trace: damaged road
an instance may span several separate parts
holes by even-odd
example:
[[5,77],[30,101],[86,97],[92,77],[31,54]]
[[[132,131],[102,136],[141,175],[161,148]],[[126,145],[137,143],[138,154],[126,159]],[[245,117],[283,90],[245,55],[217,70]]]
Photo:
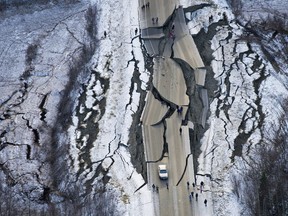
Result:
[[[164,21],[161,15],[166,13],[159,11],[161,23],[163,26],[159,28],[160,23],[155,23],[140,21],[140,26],[144,27],[142,40],[149,55],[154,57],[153,89],[148,92],[146,105],[141,119],[142,125],[145,153],[147,165],[148,183],[151,187],[153,184],[159,187],[159,196],[154,196],[154,203],[159,202],[159,210],[156,208],[156,215],[197,215],[197,208],[194,202],[192,206],[188,199],[191,191],[196,192],[196,188],[187,189],[187,182],[194,182],[193,156],[191,153],[189,133],[189,126],[192,130],[194,124],[205,126],[206,118],[208,110],[208,100],[207,91],[204,86],[205,82],[206,70],[192,37],[189,33],[185,20],[183,8],[179,6],[171,15],[167,15]],[[166,164],[168,169],[169,177],[166,181],[160,180],[157,172],[159,164]],[[188,117],[187,112],[190,107],[190,99],[194,97],[199,99],[195,104],[193,109],[197,109],[198,116],[191,121],[191,117]],[[140,17],[148,19],[144,11],[140,8]],[[209,200],[210,192],[202,196]],[[206,215],[213,215],[207,209]],[[190,82],[189,87],[189,92],[186,83]],[[166,8],[162,6],[162,11]],[[188,76],[191,80],[187,80]]]

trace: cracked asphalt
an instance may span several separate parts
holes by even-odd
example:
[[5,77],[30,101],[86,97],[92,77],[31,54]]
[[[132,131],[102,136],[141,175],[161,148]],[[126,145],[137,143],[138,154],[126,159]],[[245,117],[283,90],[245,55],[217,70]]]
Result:
[[[152,43],[151,42],[154,38],[153,34],[160,35],[152,30],[146,31],[143,39],[147,52],[154,57],[153,89],[149,91],[147,101],[141,121],[144,140],[145,158],[146,158],[148,174],[148,183],[151,187],[153,183],[159,187],[159,196],[154,196],[154,204],[159,203],[159,210],[156,205],[156,215],[193,215],[193,210],[196,206],[188,200],[191,189],[187,189],[187,182],[193,183],[195,178],[194,174],[193,157],[191,153],[187,113],[189,102],[188,92],[185,78],[185,74],[182,70],[188,67],[187,73],[194,73],[194,86],[188,86],[192,89],[198,86],[198,95],[202,102],[198,103],[200,109],[200,122],[207,121],[202,119],[202,117],[206,118],[208,107],[208,102],[207,91],[201,91],[204,87],[205,78],[206,72],[202,61],[194,42],[187,29],[184,17],[183,8],[178,7],[171,16],[171,20],[167,24],[166,37],[155,40],[159,43]],[[167,164],[169,175],[169,179],[165,181],[160,180],[157,171],[158,164]],[[170,48],[174,56],[169,56],[169,52],[162,52]],[[183,113],[178,111],[179,107],[183,107]],[[139,13],[145,13],[141,7]],[[147,26],[153,29],[153,23]],[[158,44],[165,46],[160,49]],[[195,55],[190,55],[191,51]],[[167,183],[170,189],[167,189]],[[163,6],[162,10],[166,9]],[[148,37],[146,33],[150,34]]]
[[[196,205],[189,203],[188,195],[192,188],[187,190],[186,181],[192,182],[196,176],[211,182],[220,190],[224,174],[217,171],[203,172],[198,170],[198,158],[200,154],[200,140],[209,126],[206,120],[210,113],[208,106],[215,101],[215,117],[219,128],[223,127],[223,133],[214,140],[211,148],[204,152],[205,157],[211,156],[213,166],[217,161],[220,139],[225,149],[231,153],[231,157],[223,158],[223,163],[218,166],[226,172],[227,164],[233,164],[237,158],[247,156],[253,144],[256,132],[260,134],[260,142],[264,135],[263,127],[265,122],[266,114],[262,104],[262,85],[270,76],[263,60],[248,42],[245,50],[237,47],[243,45],[233,30],[237,29],[237,24],[227,20],[225,13],[219,21],[211,22],[206,29],[202,29],[192,38],[186,26],[187,18],[183,14],[211,7],[208,3],[174,11],[175,5],[173,0],[165,1],[150,1],[150,8],[139,8],[141,37],[135,36],[131,40],[140,40],[145,60],[145,66],[150,75],[147,91],[142,89],[138,62],[132,50],[132,56],[122,68],[135,67],[129,88],[130,100],[126,105],[125,110],[131,109],[134,89],[140,96],[138,108],[133,114],[133,120],[130,130],[128,145],[122,142],[115,125],[111,130],[113,134],[105,145],[105,155],[98,160],[92,161],[90,153],[100,130],[98,123],[106,112],[107,100],[105,95],[111,86],[110,80],[102,77],[96,67],[89,71],[84,69],[79,76],[77,67],[87,63],[97,42],[86,29],[87,6],[62,8],[52,12],[38,11],[33,16],[25,15],[1,22],[2,36],[1,34],[0,85],[1,92],[0,109],[1,132],[0,137],[0,177],[17,199],[24,199],[19,191],[29,195],[29,201],[57,202],[65,197],[57,187],[62,184],[68,185],[67,179],[85,183],[84,195],[92,191],[94,180],[101,175],[104,185],[110,180],[109,170],[115,161],[113,157],[117,155],[124,164],[126,163],[118,151],[120,147],[129,148],[132,162],[137,171],[141,173],[149,186],[154,183],[159,187],[159,194],[154,193],[153,201],[161,206],[154,215],[178,214],[183,215],[195,214]],[[77,158],[69,154],[67,148],[69,137],[66,130],[72,123],[71,117],[74,110],[78,119],[75,130],[76,138]],[[168,190],[165,181],[159,181],[157,167],[160,163],[168,164],[169,173]],[[112,74],[118,72],[110,66],[115,56],[108,52],[105,56],[105,71]],[[213,60],[220,63],[219,71],[212,71]],[[74,107],[75,96],[80,94],[78,106]],[[70,174],[70,168],[77,170],[75,179]],[[183,106],[183,113],[178,115],[177,106]],[[78,76],[86,84],[79,85],[76,81]],[[87,103],[88,96],[95,101],[91,104]],[[148,1],[139,0],[140,7]],[[125,43],[120,43],[115,49],[123,47]],[[155,17],[159,18],[157,23],[152,24]],[[101,92],[92,89],[101,86]],[[194,55],[186,55],[192,50]],[[58,199],[52,200],[52,195]],[[15,23],[22,23],[18,27]],[[210,193],[209,188],[205,192]]]

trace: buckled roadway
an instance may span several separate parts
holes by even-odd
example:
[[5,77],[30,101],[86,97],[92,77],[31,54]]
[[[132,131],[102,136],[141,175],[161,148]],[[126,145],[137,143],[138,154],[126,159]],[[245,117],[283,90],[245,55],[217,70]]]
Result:
[[[147,51],[149,55],[154,56],[153,90],[148,92],[146,100],[146,105],[141,117],[144,143],[145,154],[148,172],[148,183],[152,190],[152,184],[159,186],[159,194],[154,193],[155,215],[169,215],[177,216],[198,215],[199,209],[195,200],[189,201],[189,195],[191,191],[197,192],[196,188],[192,188],[192,182],[194,182],[193,157],[190,150],[189,129],[187,125],[182,125],[189,103],[189,99],[186,93],[187,88],[181,67],[171,58],[172,48],[174,52],[174,56],[186,62],[195,71],[200,67],[198,77],[195,73],[196,84],[204,86],[206,72],[201,58],[196,47],[192,37],[190,36],[185,22],[183,10],[181,7],[174,12],[175,8],[179,6],[173,0],[150,0],[149,7],[142,8],[148,1],[139,0],[139,7],[141,34],[143,40]],[[157,171],[158,164],[167,164],[169,175],[168,181],[160,181]],[[176,112],[176,106],[185,108],[181,114]],[[174,21],[174,39],[171,35],[171,27]],[[153,24],[152,17],[158,17],[158,23]],[[210,211],[204,209],[207,215],[213,215]],[[168,31],[163,32],[162,28],[163,24]],[[190,189],[187,188],[187,180],[190,184]],[[169,190],[165,187],[168,182]],[[203,93],[205,98],[205,90]]]

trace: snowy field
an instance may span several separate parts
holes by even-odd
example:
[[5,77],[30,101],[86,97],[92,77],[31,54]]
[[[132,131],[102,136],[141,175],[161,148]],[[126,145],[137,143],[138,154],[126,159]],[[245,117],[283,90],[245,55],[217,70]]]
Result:
[[[202,9],[192,14],[186,14],[186,17],[192,19],[188,24],[190,27],[190,33],[195,35],[203,28],[208,32],[209,26],[223,18],[223,12],[229,21],[229,25],[217,26],[217,32],[211,41],[211,45],[214,59],[211,63],[214,74],[214,78],[219,82],[219,89],[215,94],[220,95],[213,99],[210,105],[211,114],[208,120],[209,128],[202,139],[202,153],[199,158],[199,167],[198,174],[207,174],[211,175],[211,189],[214,196],[213,201],[215,215],[242,215],[244,210],[239,200],[234,192],[235,190],[233,183],[234,177],[241,176],[245,170],[249,167],[250,160],[254,157],[253,153],[256,147],[259,145],[271,126],[275,124],[281,111],[280,102],[283,98],[287,97],[287,88],[285,87],[286,77],[276,73],[271,65],[261,57],[262,53],[257,46],[252,47],[248,47],[244,41],[238,41],[239,36],[243,33],[243,29],[233,21],[233,15],[224,1],[215,1],[215,5],[206,9]],[[277,9],[283,2],[270,2]],[[249,1],[252,10],[252,5],[256,8],[256,2]],[[263,5],[269,5],[268,2],[262,1]],[[213,15],[213,21],[207,19]],[[249,3],[244,5],[249,8]]]
[[[105,208],[115,205],[114,215],[138,215],[149,216],[155,214],[155,196],[131,161],[129,147],[137,143],[129,143],[130,130],[134,114],[138,111],[140,100],[140,92],[146,91],[150,75],[145,66],[139,33],[135,34],[135,28],[139,29],[138,10],[138,1],[122,0],[109,1],[87,0],[80,3],[62,6],[52,6],[27,13],[10,15],[0,22],[0,48],[1,52],[0,69],[0,158],[1,200],[6,199],[9,193],[15,195],[18,204],[26,206],[28,198],[33,201],[31,205],[41,210],[45,200],[57,205],[63,201],[62,193],[72,184],[82,185],[78,196],[88,193],[92,197],[100,191],[99,187],[104,185],[109,202]],[[211,66],[219,86],[215,96],[210,98],[210,115],[207,121],[208,127],[201,141],[201,153],[198,159],[199,165],[197,172],[199,181],[204,180],[212,194],[215,215],[242,215],[243,207],[234,193],[232,181],[234,177],[242,174],[253,156],[253,152],[270,126],[275,123],[281,108],[277,106],[282,99],[287,97],[286,76],[276,73],[272,66],[261,55],[259,48],[238,40],[243,31],[242,27],[233,21],[234,17],[225,0],[204,1],[178,0],[179,4],[185,7],[203,3],[212,4],[192,13],[186,13],[190,34],[194,36],[202,31],[207,34],[211,34],[213,24],[217,25],[210,41],[213,59]],[[245,4],[249,13],[259,12],[255,7],[256,3],[265,7],[270,5],[282,11],[285,6],[282,1],[259,1]],[[87,27],[87,12],[90,6],[95,9],[97,33],[92,37]],[[56,173],[51,171],[59,159],[70,166],[65,170],[60,168]],[[94,47],[93,52],[88,60],[82,59],[87,47]],[[66,175],[55,188],[53,177],[62,175]],[[132,81],[136,76],[139,72],[139,83]],[[66,148],[67,155],[56,154]],[[228,19],[227,23],[220,23],[224,16]],[[48,152],[60,156],[55,159]],[[83,65],[77,61],[83,60]],[[72,121],[67,120],[72,116]]]
[[[146,185],[136,192],[145,182],[141,175],[134,169],[130,159],[128,138],[129,140],[129,131],[132,121],[132,114],[137,111],[139,100],[139,94],[136,87],[130,94],[131,80],[137,63],[132,59],[134,58],[139,61],[137,66],[143,80],[144,90],[146,84],[148,75],[145,71],[139,35],[135,35],[135,29],[138,28],[138,6],[137,1],[126,1],[101,2],[97,2],[99,13],[98,38],[100,41],[96,54],[92,57],[91,66],[101,78],[108,80],[110,88],[105,92],[100,82],[96,80],[96,76],[92,74],[87,85],[86,100],[80,108],[82,109],[97,111],[101,113],[97,100],[106,98],[106,104],[104,113],[100,118],[92,120],[99,125],[99,131],[97,137],[90,151],[90,156],[93,166],[92,170],[88,165],[86,170],[81,170],[79,177],[83,182],[88,181],[93,177],[95,170],[99,165],[108,170],[111,178],[105,187],[113,189],[117,195],[113,202],[117,202],[117,209],[125,215],[135,215],[136,213],[140,215],[153,215],[153,207],[151,190],[148,190]],[[76,160],[81,153],[81,148],[77,147],[76,141],[81,135],[77,128],[79,126],[77,116],[74,116],[74,126],[69,129],[73,142],[71,146],[70,152],[73,159],[73,171],[78,174],[83,161]],[[87,119],[96,117],[87,112],[83,125]],[[107,38],[104,37],[104,30],[107,34]],[[97,179],[102,177],[95,178],[95,184],[97,184]],[[82,141],[85,146],[85,136]],[[73,138],[74,133],[78,137]]]

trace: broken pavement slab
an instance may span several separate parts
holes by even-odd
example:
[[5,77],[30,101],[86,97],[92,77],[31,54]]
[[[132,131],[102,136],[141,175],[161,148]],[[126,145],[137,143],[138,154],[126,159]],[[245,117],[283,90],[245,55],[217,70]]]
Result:
[[141,119],[143,125],[154,125],[159,123],[164,117],[167,112],[168,112],[169,108],[166,104],[161,103],[159,100],[155,99],[151,91],[149,91],[148,94],[147,99],[147,103],[145,109],[149,109],[151,111],[149,112],[143,112]]
[[163,151],[164,142],[163,138],[164,130],[164,126],[162,125],[152,126],[148,125],[144,125],[142,126],[143,134],[144,134],[143,138],[145,142],[145,149],[146,155],[145,153],[146,161],[149,162],[156,162],[161,159]]
[[182,7],[181,7],[176,10],[176,16],[174,21],[175,31],[175,40],[172,48],[174,52],[174,54],[173,58],[178,59],[185,61],[188,65],[189,63],[190,67],[194,69],[195,77],[195,81],[197,85],[203,86],[205,85],[206,71],[204,64],[196,46],[196,45],[192,37],[189,33],[189,31],[185,21],[184,12]]
[[183,106],[184,105],[188,105],[189,103],[189,98],[186,94],[187,88],[185,84],[185,80],[181,68],[176,62],[169,58],[158,58],[154,61],[155,67],[155,71],[153,75],[153,84],[160,94],[163,97],[167,100],[177,105]]
[[201,124],[204,129],[205,127],[205,125],[208,113],[209,105],[208,100],[208,96],[207,89],[203,88],[201,88],[200,92],[200,96],[203,106],[201,116]]
[[159,46],[161,39],[152,39],[154,40],[148,39],[150,40],[142,40],[144,41],[144,45],[148,54],[153,57],[156,56],[160,55],[159,54]]
[[173,47],[174,54],[173,58],[180,59],[181,59],[188,63],[193,69],[198,68],[200,68],[204,67],[204,64],[198,52],[197,48],[193,39],[191,35],[185,35],[185,36],[178,40],[177,37]]
[[195,77],[195,81],[197,85],[204,86],[205,84],[206,72],[206,68],[204,67],[200,68],[196,68],[194,71]]
[[[193,69],[205,67],[201,57],[199,53],[195,43],[192,37],[189,33],[188,28],[185,21],[184,12],[182,7],[181,7],[176,10],[176,15],[174,23],[175,27],[175,36],[176,36],[173,47],[174,54],[173,58],[175,58],[183,60],[189,64]],[[205,80],[205,74],[200,73],[203,75]]]
[[164,35],[163,30],[162,28],[149,28],[141,30],[141,39],[160,39],[164,37],[165,37],[165,33]]

